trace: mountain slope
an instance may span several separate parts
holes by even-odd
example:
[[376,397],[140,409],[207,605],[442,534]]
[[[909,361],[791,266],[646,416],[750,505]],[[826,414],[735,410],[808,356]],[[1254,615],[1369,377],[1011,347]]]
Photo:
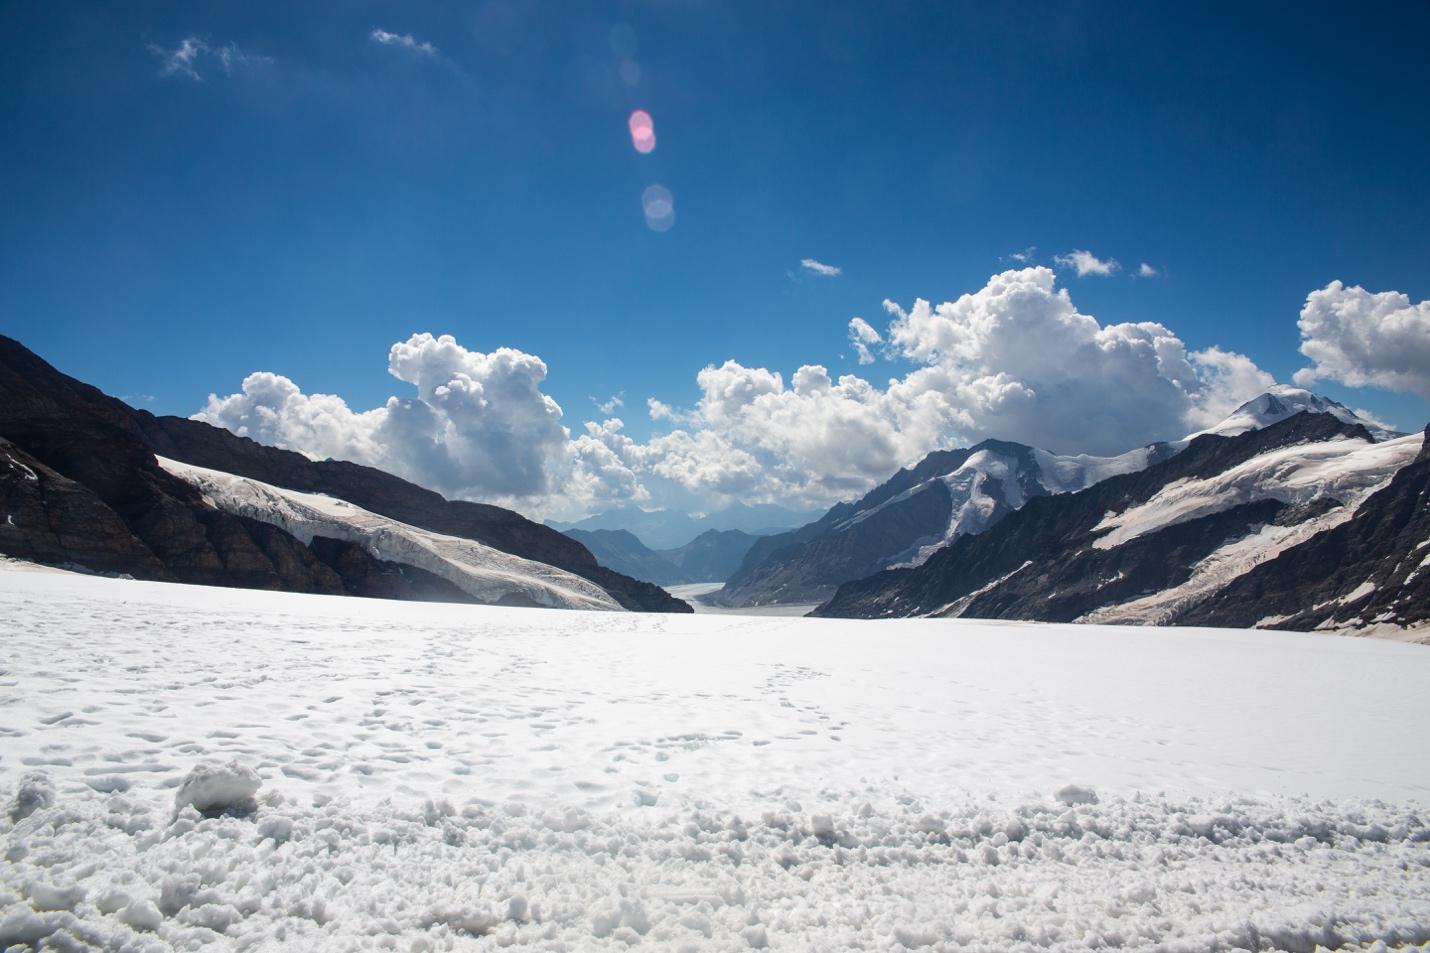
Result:
[[[204,423],[137,410],[58,371],[12,339],[0,335],[0,436],[61,476],[85,488],[125,525],[135,543],[117,543],[108,558],[121,562],[120,548],[139,546],[133,562],[118,570],[139,576],[209,584],[338,593],[348,591],[342,578],[309,548],[278,528],[213,509],[193,486],[159,468],[154,455],[295,490],[329,495],[374,513],[432,532],[474,540],[504,552],[569,571],[600,586],[626,609],[689,612],[689,607],[654,585],[629,578],[600,565],[583,546],[553,530],[500,507],[444,499],[439,495],[376,469],[339,461],[314,461],[295,453],[265,446]],[[368,562],[363,573],[375,579],[391,575],[386,567]],[[48,534],[47,523],[22,526],[25,536]],[[13,536],[5,546],[34,546]],[[146,550],[160,568],[142,557]],[[52,524],[58,509],[45,517]]]
[[616,609],[621,607],[599,586],[578,576],[535,561],[514,556],[472,540],[430,532],[364,510],[341,499],[280,488],[256,480],[160,458],[159,467],[197,488],[216,509],[280,528],[306,544],[319,537],[355,544],[388,562],[415,567],[447,581],[477,601],[490,604],[518,604],[585,609]]
[[681,569],[691,582],[725,582],[741,564],[747,553],[760,537],[737,529],[723,530],[711,529],[701,534],[689,543],[679,548],[661,551],[661,555]]
[[917,565],[950,541],[964,535],[983,532],[1035,497],[1079,489],[1110,475],[1138,470],[1174,452],[1169,445],[1158,444],[1114,457],[1056,455],[1012,442],[987,440],[969,448],[931,453],[914,467],[902,470],[856,502],[837,505],[817,522],[792,532],[759,541],[713,601],[731,607],[780,603],[812,602],[830,597],[837,586],[899,564]]
[[1251,626],[1297,629],[1422,625],[1430,620],[1430,431],[1428,427],[1418,456],[1359,506],[1352,518],[1287,550],[1243,575],[1183,617],[1185,624]]
[[663,554],[647,547],[633,534],[626,530],[597,529],[593,530],[569,529],[563,532],[589,549],[600,563],[626,575],[662,586],[695,582],[684,571]]
[[919,567],[887,571],[843,586],[815,614],[837,616],[958,615],[981,618],[1177,623],[1230,582],[1260,563],[1350,518],[1356,507],[1420,453],[1420,435],[1375,444],[1366,428],[1328,415],[1302,412],[1268,427],[1231,437],[1204,435],[1193,439],[1182,452],[1143,471],[1110,478],[1077,493],[1034,499],[987,534],[960,537]]

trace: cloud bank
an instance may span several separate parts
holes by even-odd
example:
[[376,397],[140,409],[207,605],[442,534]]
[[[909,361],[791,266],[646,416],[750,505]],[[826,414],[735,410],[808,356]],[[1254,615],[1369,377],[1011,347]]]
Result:
[[885,302],[890,321],[883,334],[864,319],[851,319],[848,330],[861,364],[875,344],[891,359],[907,363],[907,372],[879,384],[854,374],[833,375],[824,364],[806,363],[790,375],[729,360],[704,367],[695,375],[700,397],[689,409],[648,398],[649,417],[669,431],[634,440],[617,416],[569,428],[559,405],[542,391],[548,368],[538,357],[504,347],[486,354],[465,348],[450,336],[415,335],[389,349],[388,371],[416,391],[359,412],[335,395],[305,394],[292,380],[267,372],[250,374],[237,394],[211,396],[196,418],[316,457],[335,457],[378,466],[451,496],[493,501],[536,515],[567,517],[630,501],[706,510],[733,499],[819,507],[861,492],[933,450],[996,436],[1058,451],[1118,452],[1206,427],[1273,383],[1248,357],[1214,348],[1193,352],[1169,329],[1153,321],[1105,325],[1078,310],[1047,267],[1030,267],[994,274],[983,288],[937,305],[918,299],[908,306]]
[[1352,387],[1373,386],[1430,397],[1430,300],[1412,304],[1408,296],[1395,291],[1374,293],[1336,281],[1309,295],[1298,322],[1302,339],[1300,350],[1314,365],[1300,370],[1293,377],[1298,384],[1309,387],[1321,380],[1332,380]]

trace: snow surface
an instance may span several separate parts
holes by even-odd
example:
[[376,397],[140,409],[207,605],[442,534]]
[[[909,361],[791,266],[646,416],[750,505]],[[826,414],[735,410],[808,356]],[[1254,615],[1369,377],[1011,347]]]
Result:
[[334,497],[281,488],[259,481],[156,456],[162,469],[196,486],[211,504],[222,510],[279,527],[307,544],[318,535],[359,544],[380,559],[416,567],[442,577],[481,602],[494,603],[510,595],[522,596],[547,607],[620,610],[619,604],[599,586],[570,572],[507,553],[475,541],[428,531],[369,511]]
[[[1145,950],[1378,949],[1430,942],[1430,762],[1418,750],[1430,731],[1430,708],[1418,702],[1430,676],[1430,650],[1420,646],[1293,633],[903,620],[889,622],[522,610],[214,589],[71,575],[0,571],[0,857],[0,945],[52,943],[55,949],[741,950]],[[174,800],[187,776],[205,761],[250,768],[262,780],[253,813],[206,818]]]
[[1040,481],[1053,493],[1077,492],[1112,476],[1138,472],[1148,467],[1154,448],[1142,447],[1115,456],[1103,457],[1086,454],[1060,455],[1039,449],[1033,451],[1039,470]]

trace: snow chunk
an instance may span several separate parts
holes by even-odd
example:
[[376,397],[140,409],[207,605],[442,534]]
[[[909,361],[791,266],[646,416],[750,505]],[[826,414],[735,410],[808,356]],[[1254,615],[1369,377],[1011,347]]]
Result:
[[34,881],[27,886],[32,906],[41,911],[64,911],[73,910],[85,899],[87,892],[85,888],[72,882],[55,883],[47,881]]
[[1085,804],[1095,804],[1100,801],[1096,793],[1091,787],[1086,787],[1073,784],[1068,784],[1057,790],[1053,796],[1060,802],[1069,806]]
[[18,783],[10,815],[12,822],[17,822],[27,817],[37,810],[51,806],[54,802],[55,792],[54,787],[48,776],[41,772],[31,772],[23,776]]
[[157,930],[163,923],[163,918],[158,908],[150,899],[139,899],[131,902],[120,911],[117,916],[119,920],[134,929],[153,932]]
[[225,763],[202,762],[194,767],[185,778],[175,796],[176,810],[191,805],[201,813],[221,813],[229,811],[250,813],[257,809],[254,797],[262,783],[256,771],[236,761]]

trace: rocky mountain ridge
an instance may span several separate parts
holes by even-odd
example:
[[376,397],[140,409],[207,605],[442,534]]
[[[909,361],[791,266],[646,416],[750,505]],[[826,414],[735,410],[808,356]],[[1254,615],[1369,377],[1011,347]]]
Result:
[[194,487],[160,468],[155,455],[300,491],[329,495],[398,521],[436,533],[474,540],[500,551],[561,569],[597,584],[626,609],[641,611],[689,611],[689,607],[654,585],[629,578],[602,565],[578,542],[509,510],[478,503],[451,500],[379,470],[341,461],[314,461],[296,453],[266,446],[201,422],[140,411],[56,370],[15,340],[0,335],[0,437],[7,442],[0,463],[0,502],[7,517],[0,525],[0,553],[81,565],[95,571],[126,573],[141,578],[322,593],[424,597],[435,590],[430,580],[398,571],[352,544],[320,546],[328,559],[279,528],[215,509]]
[[1195,437],[1183,451],[1142,471],[1109,478],[1075,493],[1038,497],[985,533],[960,537],[916,567],[889,570],[842,585],[815,615],[873,617],[930,615],[1029,620],[1224,625],[1268,624],[1302,629],[1354,619],[1404,624],[1430,615],[1413,553],[1427,553],[1425,482],[1430,476],[1421,434],[1376,442],[1368,428],[1327,413],[1301,412],[1268,426],[1229,437],[1210,434]]

